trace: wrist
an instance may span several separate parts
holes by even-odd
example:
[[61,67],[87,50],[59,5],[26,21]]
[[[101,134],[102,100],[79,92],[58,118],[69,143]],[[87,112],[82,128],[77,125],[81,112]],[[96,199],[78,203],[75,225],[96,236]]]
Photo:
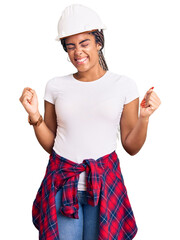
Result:
[[140,121],[148,123],[149,121],[149,116],[144,117],[146,116],[141,116],[139,117]]
[[30,117],[31,122],[37,122],[40,116],[41,116],[38,110],[37,112],[32,114],[33,113],[29,114],[29,119]]

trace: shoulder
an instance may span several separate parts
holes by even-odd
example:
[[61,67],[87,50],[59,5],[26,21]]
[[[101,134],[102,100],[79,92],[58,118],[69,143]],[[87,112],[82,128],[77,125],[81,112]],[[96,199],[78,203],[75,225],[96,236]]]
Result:
[[45,100],[51,103],[55,104],[56,99],[59,93],[63,91],[64,87],[67,84],[64,84],[66,80],[66,83],[69,77],[70,79],[70,73],[69,75],[59,76],[54,77],[48,80],[45,87],[44,100]]
[[73,74],[67,74],[69,75],[57,76],[56,76],[48,80],[46,84],[50,84],[48,85],[53,84],[57,84],[63,81],[68,79],[69,78],[71,77],[69,76]]
[[[123,99],[124,104],[126,104],[139,97],[139,93],[138,88],[136,84],[136,81],[132,78],[124,74],[120,74],[112,72],[111,71],[110,78],[111,86],[112,84],[114,89],[115,88],[118,95],[119,97],[119,95],[124,98]],[[111,81],[112,79],[112,83]]]
[[136,81],[132,78],[124,74],[121,74],[113,72],[110,71],[109,73],[109,77],[113,80],[121,84],[121,86],[127,87],[132,85],[136,85]]
[[63,81],[66,81],[71,78],[71,75],[73,74],[69,74],[61,76],[56,76],[50,79],[46,82],[46,88],[56,88],[60,86],[65,82]]

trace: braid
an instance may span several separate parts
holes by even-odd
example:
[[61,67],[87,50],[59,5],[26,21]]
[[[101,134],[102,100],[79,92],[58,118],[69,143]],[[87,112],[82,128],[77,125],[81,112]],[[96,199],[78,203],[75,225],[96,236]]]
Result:
[[[108,67],[105,60],[102,50],[104,47],[104,36],[102,28],[99,32],[99,30],[95,30],[95,31],[89,33],[89,34],[93,34],[95,38],[96,43],[98,43],[103,47],[99,50],[98,55],[99,53],[99,63],[101,67],[105,70],[108,70]],[[61,39],[60,39],[64,50],[67,52],[66,44],[65,42],[65,38]]]
[[102,50],[104,47],[104,36],[102,28],[99,32],[99,30],[97,30],[90,33],[92,34],[96,37],[95,38],[96,43],[99,43],[102,47],[99,51],[99,62],[101,66],[104,70],[108,70],[108,67],[105,60],[104,55],[102,51]]

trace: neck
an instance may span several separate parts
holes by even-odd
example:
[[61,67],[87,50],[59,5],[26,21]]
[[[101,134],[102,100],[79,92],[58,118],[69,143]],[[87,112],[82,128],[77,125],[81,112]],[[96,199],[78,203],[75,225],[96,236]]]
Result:
[[74,75],[75,78],[81,81],[93,81],[98,79],[102,77],[106,72],[106,70],[104,70],[100,67],[101,68],[91,69],[87,70],[89,71],[79,72],[79,71],[76,73]]

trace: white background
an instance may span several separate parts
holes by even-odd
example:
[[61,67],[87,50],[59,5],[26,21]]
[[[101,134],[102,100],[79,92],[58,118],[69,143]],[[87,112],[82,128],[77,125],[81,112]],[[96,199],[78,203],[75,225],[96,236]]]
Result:
[[179,1],[171,0],[115,0],[107,1],[101,0],[97,1],[83,0],[76,1],[64,0],[34,0],[28,1],[18,0],[14,1],[10,0],[0,4],[0,59],[1,63],[0,78],[0,107],[1,115],[0,119],[1,147],[1,172],[0,176],[1,190],[0,206],[1,224],[1,236],[5,239],[33,240],[38,239],[38,232],[32,223],[31,214],[32,204],[45,172],[49,154],[44,151],[39,144],[34,134],[33,127],[27,123],[27,114],[19,101],[23,88],[29,86],[36,90],[39,100],[39,106],[42,116],[44,112],[43,96],[46,82],[52,77],[68,74],[76,71],[73,65],[67,61],[67,56],[60,43],[54,40],[57,35],[57,24],[62,11],[67,6],[72,3],[81,3],[90,7],[97,11],[107,28],[105,32],[105,56],[109,69],[114,72],[127,75],[136,81],[142,99],[146,91],[153,86],[155,91],[161,99],[162,103],[158,110],[150,117],[147,139],[141,151],[135,156],[128,155],[118,141],[117,152],[121,163],[121,167],[131,203],[138,226],[138,232],[134,240],[159,240],[180,239],[179,234],[180,197],[179,190],[180,177],[179,172],[179,125],[180,121],[179,108],[180,54],[180,37],[179,33],[180,13]]

